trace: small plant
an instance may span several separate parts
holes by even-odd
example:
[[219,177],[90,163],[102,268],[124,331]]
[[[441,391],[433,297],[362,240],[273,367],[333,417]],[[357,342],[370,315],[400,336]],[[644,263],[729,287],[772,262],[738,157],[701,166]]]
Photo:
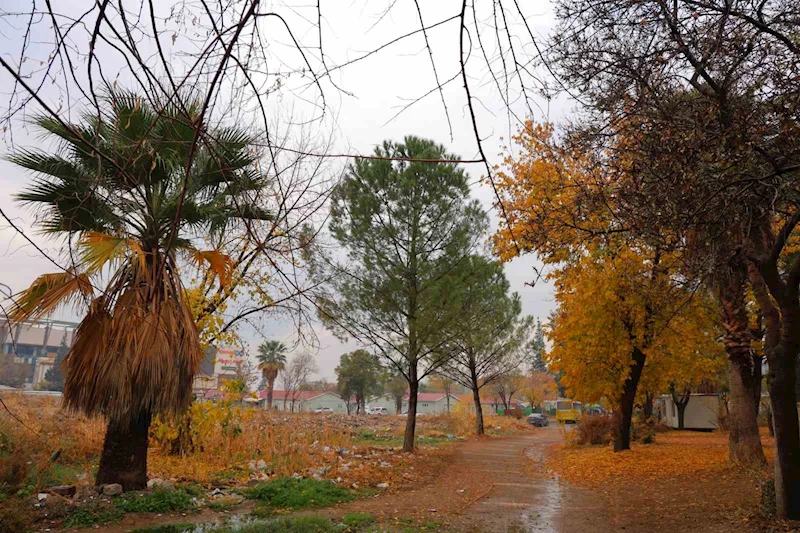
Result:
[[577,423],[575,428],[576,442],[579,445],[606,445],[612,440],[613,432],[613,422],[611,416],[607,415],[585,415]]
[[125,495],[114,501],[115,506],[119,509],[125,512],[137,513],[148,512],[155,512],[160,513],[172,511],[184,511],[193,507],[193,503],[192,496],[181,490],[165,491],[161,490],[147,494],[135,495],[137,494]]
[[196,527],[196,525],[191,523],[179,523],[175,524],[168,524],[146,528],[134,529],[131,533],[185,533],[193,531]]
[[350,528],[356,528],[356,529],[364,527],[374,522],[376,518],[370,514],[352,513],[349,514],[344,515],[343,519],[343,523]]
[[232,510],[235,506],[234,504],[229,502],[211,501],[205,506],[210,510],[217,512],[228,512]]
[[283,508],[298,509],[328,506],[337,503],[350,501],[355,498],[354,494],[348,490],[337,486],[330,482],[305,479],[283,478],[262,483],[243,492],[247,498],[260,500],[273,508]]
[[99,503],[95,503],[84,506],[75,508],[69,516],[64,520],[63,525],[66,528],[81,528],[90,527],[94,525],[103,525],[117,522],[125,512],[113,506],[107,506]]
[[339,526],[331,524],[331,522],[324,518],[312,516],[303,516],[299,517],[288,517],[276,518],[268,520],[259,520],[246,523],[233,525],[234,524],[222,525],[206,531],[208,533],[343,533],[349,530]]

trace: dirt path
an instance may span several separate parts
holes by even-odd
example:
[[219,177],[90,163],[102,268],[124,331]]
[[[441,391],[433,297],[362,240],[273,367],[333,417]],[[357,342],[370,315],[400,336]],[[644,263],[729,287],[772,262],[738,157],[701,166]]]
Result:
[[559,516],[562,511],[564,488],[558,481],[543,476],[531,477],[530,467],[534,460],[541,459],[545,446],[563,440],[558,428],[551,426],[546,428],[538,428],[522,436],[499,439],[483,439],[465,443],[456,450],[451,461],[431,484],[414,490],[388,494],[364,501],[359,501],[336,507],[325,514],[339,516],[353,512],[373,514],[386,524],[410,522],[421,523],[437,523],[458,531],[490,532],[527,531],[547,533],[559,533]]
[[532,429],[530,433],[512,438],[475,440],[459,446],[448,465],[442,469],[433,482],[417,489],[388,494],[340,506],[327,511],[328,516],[341,516],[347,513],[371,513],[387,526],[409,524],[437,524],[450,531],[464,532],[605,533],[614,532],[637,533],[656,533],[662,531],[700,531],[711,533],[731,533],[747,531],[746,508],[756,498],[752,482],[743,473],[728,472],[723,475],[678,477],[652,482],[620,480],[599,490],[589,490],[561,481],[550,475],[537,475],[536,469],[543,469],[544,454],[550,445],[564,440],[558,427]]

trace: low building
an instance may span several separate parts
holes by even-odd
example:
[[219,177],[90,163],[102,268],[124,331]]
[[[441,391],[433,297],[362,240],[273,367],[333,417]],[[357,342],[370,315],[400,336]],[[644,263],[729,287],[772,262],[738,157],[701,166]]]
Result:
[[[711,430],[718,429],[719,425],[720,398],[719,394],[692,393],[685,409],[684,420],[684,429],[705,430]],[[655,408],[657,418],[673,428],[678,429],[679,425],[678,408],[671,395],[664,394],[657,399]]]
[[[272,403],[273,409],[296,412],[313,412],[317,409],[322,408],[329,408],[332,412],[346,414],[347,408],[345,400],[335,393],[326,391],[293,391],[289,392],[282,390],[274,390]],[[267,408],[267,390],[258,391],[259,406],[263,408]]]
[[368,410],[371,408],[386,408],[389,414],[393,415],[402,414],[399,412],[397,412],[397,407],[396,402],[394,397],[390,395],[383,395],[370,398],[366,401],[366,406]]
[[[438,414],[448,412],[448,395],[442,392],[430,393],[422,392],[417,395],[417,414]],[[461,400],[456,396],[450,393],[449,398],[449,403],[451,410],[453,405],[461,403]],[[403,402],[403,413],[408,413],[408,401],[409,395],[405,394]]]
[[72,345],[78,323],[55,320],[43,320],[27,321],[11,326],[5,317],[0,317],[0,353],[7,355],[14,355],[14,363],[26,365],[28,370],[24,386],[27,390],[44,380],[46,372],[53,366],[59,349],[63,341],[69,349]]

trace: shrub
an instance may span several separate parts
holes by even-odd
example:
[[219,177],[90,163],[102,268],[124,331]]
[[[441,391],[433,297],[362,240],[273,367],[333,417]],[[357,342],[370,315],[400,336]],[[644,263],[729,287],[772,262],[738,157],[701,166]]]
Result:
[[8,499],[0,505],[0,533],[23,533],[32,529],[32,524],[35,518],[29,506],[23,505],[17,500]]
[[172,511],[185,511],[193,506],[192,496],[180,490],[174,490],[170,491],[162,490],[146,494],[131,494],[125,495],[115,501],[116,507],[125,512],[141,513],[142,512],[155,512],[160,513]]
[[330,482],[307,479],[280,478],[260,484],[244,491],[245,496],[251,499],[258,499],[274,508],[283,508],[298,509],[316,507],[322,507],[342,502],[350,501],[354,499],[353,493],[346,489],[337,486]]
[[612,441],[614,428],[611,415],[587,415],[582,417],[577,423],[575,428],[576,440],[577,444],[582,445],[605,445]]

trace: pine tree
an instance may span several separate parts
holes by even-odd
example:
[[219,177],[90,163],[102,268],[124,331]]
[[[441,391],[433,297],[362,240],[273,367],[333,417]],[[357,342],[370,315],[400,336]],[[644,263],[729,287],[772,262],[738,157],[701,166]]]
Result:
[[62,364],[69,351],[66,341],[66,334],[61,342],[53,365],[45,374],[44,380],[48,383],[48,390],[59,391],[63,392],[64,388],[64,378],[62,370]]
[[544,361],[544,357],[546,346],[541,320],[537,319],[533,338],[529,346],[531,368],[532,372],[547,372],[547,367]]

